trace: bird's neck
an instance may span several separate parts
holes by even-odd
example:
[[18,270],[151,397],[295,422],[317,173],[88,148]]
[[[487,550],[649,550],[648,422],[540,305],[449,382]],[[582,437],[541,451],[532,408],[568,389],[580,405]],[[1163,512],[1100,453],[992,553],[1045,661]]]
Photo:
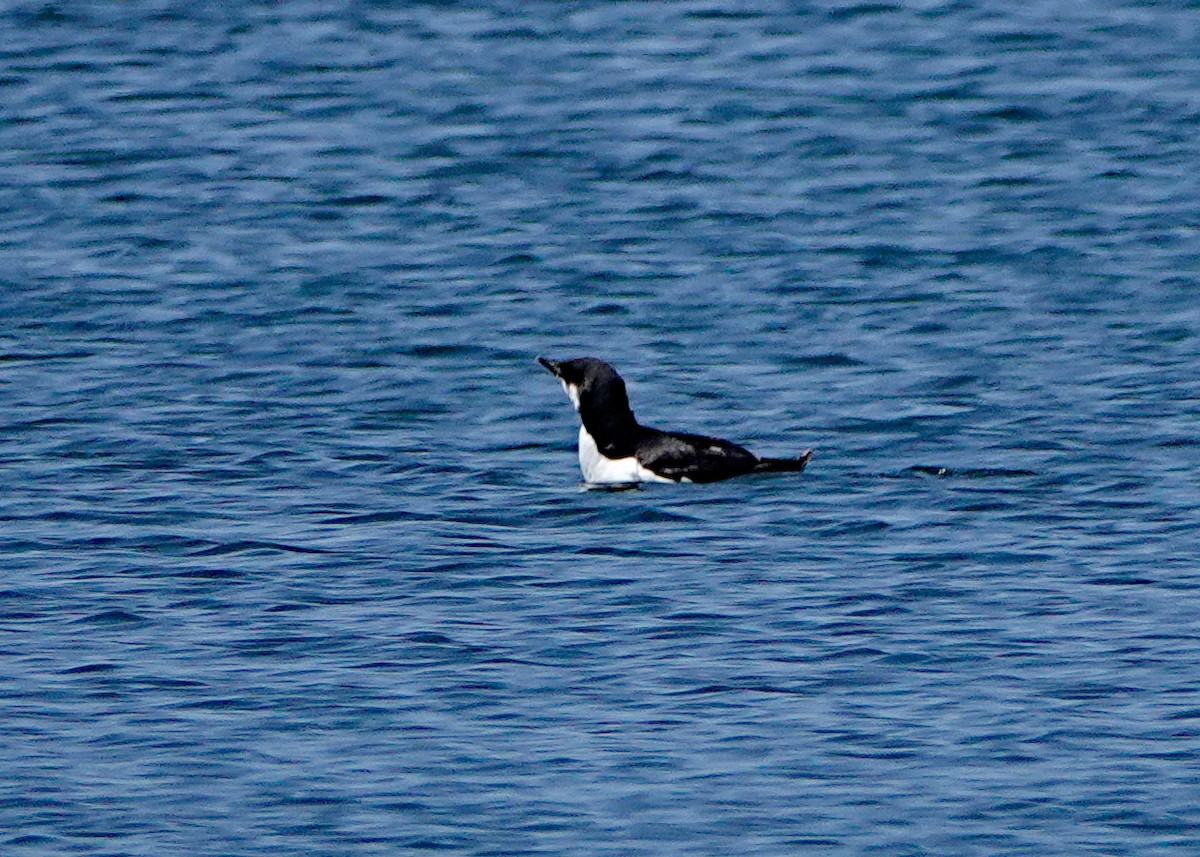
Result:
[[632,446],[636,438],[639,427],[623,390],[617,395],[601,397],[582,402],[579,412],[582,423],[588,433],[594,440],[599,451],[612,459],[634,454]]

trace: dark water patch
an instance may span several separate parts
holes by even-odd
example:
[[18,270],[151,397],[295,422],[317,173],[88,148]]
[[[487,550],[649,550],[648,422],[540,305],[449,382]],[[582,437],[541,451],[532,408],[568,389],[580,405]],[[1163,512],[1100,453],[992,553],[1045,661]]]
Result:
[[322,549],[275,542],[244,540],[218,544],[187,554],[192,557],[207,557],[240,554],[263,555],[274,553],[313,554],[331,554],[336,552]]
[[339,207],[369,207],[389,204],[396,200],[391,196],[375,194],[360,194],[335,197],[325,200],[323,204]]
[[70,550],[127,552],[157,554],[172,556],[185,556],[190,555],[201,546],[209,543],[205,540],[166,534],[150,536],[98,536],[77,540],[67,540],[62,545]]
[[413,357],[425,359],[480,359],[484,350],[478,346],[447,344],[424,344],[411,346],[406,349],[407,354]]
[[1069,701],[1096,700],[1138,694],[1138,689],[1133,687],[1095,682],[1076,682],[1049,689],[1047,693],[1050,697]]
[[604,519],[611,524],[641,524],[652,525],[656,524],[679,525],[694,527],[699,523],[694,515],[662,508],[652,505],[646,505],[640,508],[633,508],[605,509],[603,515]]
[[1045,114],[1035,108],[1023,106],[1007,106],[998,108],[992,108],[980,111],[974,115],[978,118],[984,120],[994,120],[1021,123],[1042,121],[1048,118]]
[[689,10],[682,15],[686,19],[705,21],[741,21],[755,19],[761,17],[762,13],[756,10],[733,10],[714,8]]
[[857,360],[844,353],[838,352],[831,352],[826,354],[785,356],[779,360],[781,365],[802,369],[817,368],[837,368],[859,366],[864,365],[862,361]]
[[596,304],[583,311],[587,314],[601,316],[629,316],[630,312],[626,307],[615,303],[606,302]]
[[1042,181],[1041,177],[1020,175],[1010,175],[1006,176],[989,176],[978,181],[977,186],[981,188],[1017,188],[1036,185]]
[[65,846],[67,840],[61,837],[52,836],[43,834],[17,834],[5,840],[5,844],[15,848],[52,848],[56,850]]
[[996,512],[1008,512],[1013,510],[1014,502],[1010,499],[999,499],[995,500],[983,500],[951,506],[951,511],[973,514]]
[[351,429],[359,431],[380,431],[393,430],[409,425],[413,425],[434,420],[441,416],[455,412],[449,403],[431,400],[422,400],[400,407],[375,410],[364,408],[351,424]]
[[[1059,38],[1056,34],[1044,31],[1040,32],[1029,30],[998,30],[985,33],[985,41],[991,44],[1002,47],[1007,50],[1019,50],[1040,51],[1054,44]],[[1001,112],[1011,108],[997,108]]]
[[209,686],[206,682],[197,680],[167,677],[139,675],[133,676],[128,680],[133,684],[153,688],[172,690],[177,689],[186,690],[196,688],[205,688]]
[[929,569],[950,567],[962,565],[969,562],[975,557],[974,553],[965,549],[937,551],[920,550],[910,551],[899,551],[892,555],[896,561],[916,567]]
[[898,597],[908,600],[920,601],[925,600],[952,600],[970,596],[969,589],[942,585],[936,585],[924,583],[903,586],[899,591]]
[[782,840],[783,846],[787,848],[811,849],[812,848],[834,848],[839,847],[844,844],[840,840],[828,838],[808,836],[810,837],[799,837]]
[[150,620],[140,614],[120,609],[113,609],[95,613],[73,620],[72,624],[77,624],[103,626],[142,626],[150,624]]
[[1034,471],[1017,469],[995,468],[954,468],[932,465],[916,465],[909,467],[907,472],[919,475],[927,475],[942,478],[975,479],[1000,479],[1030,477],[1039,475]]
[[287,635],[281,634],[270,636],[266,635],[248,639],[231,641],[228,646],[232,652],[243,658],[278,658],[282,660],[296,660],[305,658],[307,653],[328,651],[332,647],[336,647],[337,642],[323,636],[297,634]]
[[897,604],[875,606],[867,607],[847,611],[847,615],[859,618],[874,617],[894,615],[903,615],[911,612],[907,607]]
[[836,431],[848,434],[890,435],[905,434],[920,434],[925,423],[936,418],[915,416],[904,416],[888,419],[860,418],[844,419],[832,428]]
[[0,363],[12,363],[45,362],[77,360],[90,358],[96,356],[97,352],[88,350],[72,350],[70,351],[28,352],[0,352]]
[[611,557],[615,558],[645,556],[644,552],[640,550],[612,545],[595,545],[578,548],[575,553],[584,557]]
[[195,569],[175,570],[168,572],[168,576],[183,580],[222,581],[234,581],[246,579],[249,575],[245,572],[231,569],[219,568],[201,568]]
[[309,603],[291,602],[274,604],[264,608],[264,612],[271,613],[286,613],[310,610],[316,605]]
[[224,95],[217,90],[205,90],[192,89],[188,90],[146,90],[134,92],[126,92],[108,96],[103,100],[114,103],[130,103],[134,104],[149,103],[166,103],[172,106],[177,106],[193,101],[197,101],[212,104],[224,101]]
[[889,527],[888,522],[877,520],[852,520],[821,527],[815,531],[822,537],[842,537],[865,536],[887,531]]
[[743,684],[712,684],[674,692],[670,695],[687,696],[696,696],[749,693],[774,694],[789,696],[797,696],[808,695],[809,691],[802,689],[787,688],[764,684],[747,683]]
[[517,252],[508,254],[497,259],[494,264],[499,267],[518,267],[536,265],[542,262],[542,258],[534,254],[526,252]]
[[826,14],[831,20],[842,21],[893,14],[900,11],[900,7],[887,3],[851,3],[844,5],[839,5],[829,9]]
[[105,674],[117,671],[122,668],[116,664],[110,663],[94,663],[66,669],[61,671],[63,675],[80,675]]
[[882,657],[887,653],[878,649],[863,646],[845,648],[823,654],[815,658],[813,662],[837,662],[849,660],[874,660]]
[[253,712],[262,710],[266,708],[266,704],[247,697],[222,697],[216,698],[197,700],[179,703],[178,706],[181,710],[188,711],[231,712]]
[[434,632],[412,632],[403,636],[408,642],[432,645],[448,645],[457,646],[459,644],[446,635]]
[[636,492],[646,490],[646,485],[639,483],[581,483],[581,490],[589,492],[600,493],[613,493]]
[[328,517],[320,520],[320,524],[340,526],[422,520],[410,512],[402,511],[385,511]]

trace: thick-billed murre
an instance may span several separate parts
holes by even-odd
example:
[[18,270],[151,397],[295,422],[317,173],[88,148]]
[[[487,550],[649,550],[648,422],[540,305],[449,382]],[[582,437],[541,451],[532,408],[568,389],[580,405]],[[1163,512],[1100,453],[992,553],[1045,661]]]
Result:
[[698,435],[662,431],[638,424],[630,407],[624,381],[610,365],[598,359],[589,357],[558,361],[538,357],[538,362],[558,378],[580,417],[579,458],[584,481],[595,484],[650,482],[712,482],[754,472],[797,472],[803,470],[812,455],[812,450],[807,450],[794,459],[758,458],[743,447],[726,440]]

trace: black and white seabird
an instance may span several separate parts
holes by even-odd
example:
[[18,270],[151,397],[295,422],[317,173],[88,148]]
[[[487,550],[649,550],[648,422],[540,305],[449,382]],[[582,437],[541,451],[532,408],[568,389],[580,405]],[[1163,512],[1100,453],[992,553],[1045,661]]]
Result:
[[813,451],[807,450],[794,459],[758,458],[743,447],[726,440],[697,435],[663,431],[638,424],[630,407],[624,381],[610,365],[596,358],[586,357],[558,362],[540,357],[537,361],[558,378],[580,417],[579,458],[584,480],[593,484],[633,483],[649,481],[706,483],[754,472],[798,472],[804,469]]

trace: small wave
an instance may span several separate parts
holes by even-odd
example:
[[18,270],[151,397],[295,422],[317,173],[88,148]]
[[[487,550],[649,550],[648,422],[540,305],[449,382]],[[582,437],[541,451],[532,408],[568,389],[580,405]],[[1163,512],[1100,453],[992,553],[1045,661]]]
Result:
[[809,355],[803,355],[785,358],[782,362],[788,366],[798,368],[830,368],[858,366],[863,365],[862,361],[856,359],[842,352],[830,352],[821,354]]
[[120,609],[111,609],[80,618],[74,621],[73,624],[109,625],[141,625],[150,623],[147,618],[138,614]]
[[1037,476],[1036,472],[1031,470],[1002,468],[954,468],[932,465],[915,465],[907,469],[909,473],[933,476],[941,478],[981,479],[1000,478],[1015,478]]
[[120,669],[118,665],[111,663],[102,662],[96,663],[88,664],[66,669],[61,671],[61,675],[82,675],[111,672]]
[[262,541],[247,540],[219,544],[187,555],[194,557],[207,557],[243,553],[264,553],[330,554],[331,551],[281,543]]

